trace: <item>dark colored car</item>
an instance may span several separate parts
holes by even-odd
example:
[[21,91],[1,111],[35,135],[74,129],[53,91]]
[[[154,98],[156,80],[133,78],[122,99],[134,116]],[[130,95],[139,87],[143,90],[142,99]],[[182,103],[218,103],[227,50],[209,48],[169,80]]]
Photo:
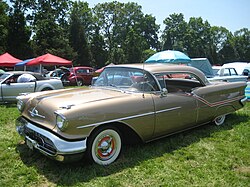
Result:
[[90,85],[93,77],[94,75],[94,68],[85,66],[80,66],[82,67],[76,67],[70,68],[70,72],[67,73],[61,77],[61,79],[64,85],[76,85],[80,86],[85,85]]

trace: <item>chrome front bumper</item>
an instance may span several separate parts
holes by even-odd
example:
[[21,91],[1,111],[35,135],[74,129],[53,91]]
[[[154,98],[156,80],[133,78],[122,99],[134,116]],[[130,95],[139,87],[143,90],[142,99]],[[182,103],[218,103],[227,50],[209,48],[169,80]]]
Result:
[[44,129],[38,127],[32,124],[22,117],[19,117],[16,121],[16,129],[19,134],[25,138],[26,145],[31,149],[36,149],[47,156],[51,157],[59,161],[64,161],[65,156],[73,155],[85,152],[86,148],[86,139],[78,141],[67,141]]

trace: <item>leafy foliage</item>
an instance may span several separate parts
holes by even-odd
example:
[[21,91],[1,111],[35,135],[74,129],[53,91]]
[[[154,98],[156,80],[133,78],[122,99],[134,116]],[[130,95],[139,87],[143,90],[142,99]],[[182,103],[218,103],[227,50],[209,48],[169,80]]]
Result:
[[15,56],[17,56],[21,59],[26,59],[32,56],[32,52],[30,40],[31,34],[31,28],[26,25],[26,19],[24,13],[25,8],[25,4],[22,3],[22,1],[12,1],[14,4],[12,11],[10,12],[9,19],[9,27],[7,41],[8,46],[7,51]]
[[7,14],[8,6],[5,2],[0,1],[0,54],[4,53],[7,47],[7,43],[8,27],[8,19],[9,19]]
[[156,24],[156,20],[154,16],[143,13],[141,6],[134,2],[122,3],[118,1],[100,3],[91,9],[87,2],[68,0],[11,0],[9,5],[0,0],[0,54],[7,51],[21,59],[42,55],[49,52],[72,60],[75,65],[84,65],[96,67],[102,67],[110,63],[118,64],[125,63],[143,62],[148,58],[149,50],[157,51],[170,49],[182,51],[192,58],[197,57],[205,57],[209,59],[212,64],[221,64],[231,61],[250,61],[250,48],[249,44],[250,32],[248,28],[243,28],[233,33],[223,27],[217,26],[211,26],[208,22],[200,17],[197,18],[193,17],[186,22],[182,13],[169,15],[163,22],[165,28],[160,36],[160,26]]
[[233,61],[250,61],[249,55],[249,39],[250,37],[248,29],[241,29],[240,31],[236,31],[234,35],[224,27],[211,26],[208,21],[204,21],[201,17],[197,18],[191,17],[188,23],[184,20],[184,15],[180,13],[181,14],[172,14],[164,20],[165,28],[162,35],[163,49],[178,50],[182,51],[188,54],[190,58],[201,57],[205,57],[209,59],[212,64],[222,64],[226,62]]

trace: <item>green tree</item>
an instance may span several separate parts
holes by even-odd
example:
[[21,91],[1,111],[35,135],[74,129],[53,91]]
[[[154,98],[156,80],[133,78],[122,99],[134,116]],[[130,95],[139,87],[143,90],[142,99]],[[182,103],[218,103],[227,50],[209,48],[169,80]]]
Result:
[[2,53],[6,52],[7,44],[8,28],[8,23],[9,19],[7,13],[8,11],[8,7],[9,8],[7,4],[1,0],[0,3],[0,54],[4,54]]
[[91,42],[91,49],[92,55],[94,62],[95,66],[100,68],[106,65],[107,65],[108,61],[107,50],[105,48],[105,44],[103,36],[101,35],[99,31],[99,27],[96,27],[92,35]]
[[88,6],[88,3],[78,1],[80,2],[74,2],[71,10],[69,24],[69,35],[70,43],[77,55],[75,58],[75,63],[79,65],[82,65],[93,66],[93,59],[91,51],[91,45],[89,40],[93,25],[92,22],[92,14],[91,10]]
[[224,64],[226,62],[236,61],[238,57],[237,52],[235,49],[234,44],[234,38],[233,36],[229,38],[225,43],[223,47],[218,53],[218,54],[220,57],[219,64]]
[[[229,49],[230,47],[229,43],[228,43],[229,41],[233,36],[231,32],[225,28],[223,27],[222,27],[215,26],[211,27],[211,35],[213,43],[212,52],[211,50],[212,54],[211,55],[214,63],[217,64],[221,64],[224,60],[224,55],[222,54],[225,53],[226,48]],[[221,53],[223,48],[225,52]],[[230,53],[232,53],[232,50],[230,50]],[[229,55],[232,56],[232,55],[233,54]]]
[[[144,15],[142,11],[142,7],[137,4],[132,2],[126,3],[122,3],[114,1],[110,3],[97,4],[93,10],[96,22],[96,26],[99,26],[100,30],[100,34],[103,36],[108,54],[108,61],[115,63],[128,63],[128,47],[132,48],[135,46],[128,46],[129,41],[128,34],[132,28],[133,33],[130,37],[140,36],[141,43],[134,44],[136,45],[140,45],[141,51],[150,48],[158,48],[158,35],[157,37],[159,26],[155,22],[155,18],[150,15]],[[141,61],[141,52],[137,54],[137,59],[134,59],[134,61]],[[114,62],[113,59],[119,59],[119,62]],[[118,55],[122,56],[119,58],[113,58]],[[125,60],[124,62],[120,62],[121,60]]]
[[244,28],[239,30],[234,33],[234,46],[238,56],[237,60],[242,61],[250,61],[250,31],[246,28]]
[[162,35],[163,46],[163,50],[179,50],[185,52],[186,52],[185,44],[185,40],[187,37],[187,24],[184,19],[184,15],[182,13],[178,14],[174,14],[176,13],[172,14],[162,22],[165,24],[165,28]]
[[34,48],[36,55],[39,55],[47,53],[52,53],[59,56],[69,59],[73,59],[74,55],[72,47],[69,45],[68,32],[68,26],[67,21],[69,8],[71,1],[63,0],[37,0],[35,6],[33,14],[33,22],[32,24],[34,33],[33,40],[34,44]]
[[7,44],[8,42],[7,48],[10,53],[22,59],[26,59],[31,57],[33,54],[30,43],[31,31],[30,27],[27,26],[27,22],[26,20],[25,13],[26,7],[25,2],[18,0],[14,1],[12,1],[13,5],[13,9],[11,9],[9,17],[8,37]]
[[144,42],[142,37],[136,33],[132,28],[128,33],[125,42],[125,48],[126,62],[133,63],[139,63],[143,62],[143,46],[144,46],[143,42]]
[[198,18],[190,18],[189,22],[188,23],[188,34],[186,38],[186,42],[187,52],[191,57],[205,57],[210,58],[211,56],[211,51],[213,43],[211,37],[211,27],[209,23],[206,20],[204,23],[201,17]]

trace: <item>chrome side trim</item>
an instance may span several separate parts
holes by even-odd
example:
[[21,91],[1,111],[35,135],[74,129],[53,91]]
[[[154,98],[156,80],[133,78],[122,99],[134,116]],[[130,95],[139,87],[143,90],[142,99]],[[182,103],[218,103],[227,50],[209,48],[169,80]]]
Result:
[[38,149],[41,152],[46,155],[51,156],[51,154],[45,151],[40,149],[37,142],[26,135],[24,131],[24,127],[32,130],[44,136],[52,141],[57,151],[55,156],[59,154],[61,155],[65,155],[72,154],[81,153],[85,151],[87,147],[86,148],[87,144],[86,139],[85,140],[75,141],[73,142],[64,140],[52,133],[36,126],[30,123],[26,120],[23,118],[21,117],[16,120],[16,128],[19,134],[30,140],[34,146],[34,148]]
[[114,119],[100,122],[92,124],[82,126],[76,127],[79,129],[93,127],[97,126],[102,124],[115,122],[120,121],[132,119],[140,117],[142,117],[156,114],[170,111],[182,108],[179,106],[177,107],[171,108],[158,111],[154,112],[150,112],[142,114],[135,115],[121,118]]
[[179,107],[175,107],[171,108],[158,111],[156,111],[156,114],[162,113],[175,110],[182,108],[181,106],[177,106]]
[[76,127],[79,129],[91,127],[101,125],[101,124],[115,122],[125,120],[136,118],[146,116],[155,114],[155,112],[147,112],[149,113],[140,114],[132,116],[125,117],[123,118],[119,118],[111,120],[104,121],[97,123],[87,125]]
[[226,99],[222,101],[219,101],[211,103],[203,98],[194,93],[193,94],[194,98],[195,98],[201,102],[209,106],[210,107],[215,107],[221,105],[231,103],[229,102],[240,101],[242,98],[242,96],[239,96],[234,98]]

